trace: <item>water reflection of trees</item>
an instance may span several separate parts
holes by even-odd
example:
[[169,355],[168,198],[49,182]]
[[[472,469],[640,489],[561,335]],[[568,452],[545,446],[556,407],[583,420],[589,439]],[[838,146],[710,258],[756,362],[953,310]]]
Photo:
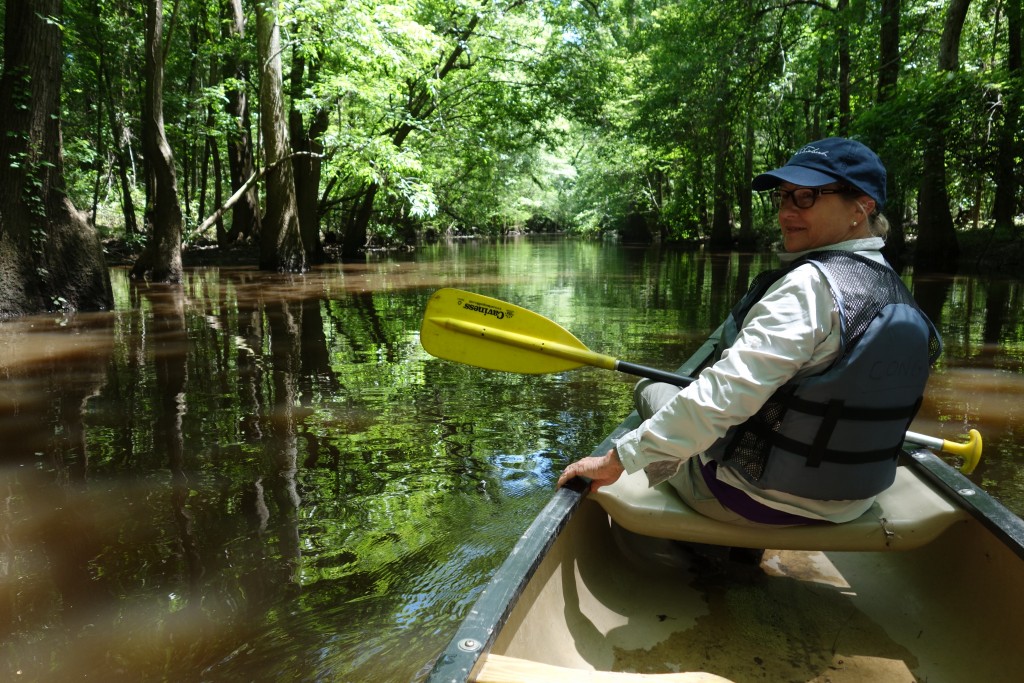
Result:
[[[241,642],[261,641],[304,608],[282,608],[315,586],[330,595],[372,595],[391,590],[378,571],[423,552],[432,501],[461,486],[462,477],[500,489],[498,475],[474,451],[467,423],[474,422],[464,409],[435,405],[433,411],[459,413],[456,448],[466,446],[466,468],[438,467],[437,482],[411,483],[416,460],[435,456],[447,443],[415,438],[417,401],[402,395],[421,383],[420,363],[408,363],[422,300],[366,293],[326,300],[321,293],[283,287],[279,296],[272,287],[252,282],[243,274],[192,284],[194,298],[148,289],[135,301],[139,311],[125,320],[141,344],[123,359],[142,359],[143,381],[130,389],[145,411],[128,417],[122,430],[129,433],[153,472],[161,460],[169,473],[174,540],[166,546],[163,562],[173,569],[163,583],[174,594],[173,619],[154,612],[149,618],[166,622],[168,652],[176,652],[181,633],[203,633],[203,646],[168,660],[173,670],[187,670],[203,658],[225,656]],[[146,571],[130,561],[122,566],[129,573]],[[409,452],[407,445],[421,440],[423,453]],[[312,521],[302,509],[324,511]],[[447,378],[449,397],[460,390]],[[245,669],[248,665],[235,659],[230,666]],[[263,654],[252,652],[253,661],[263,661]]]
[[185,610],[196,611],[202,596],[200,581],[204,571],[193,513],[188,504],[191,491],[191,476],[187,470],[183,421],[188,409],[186,394],[188,373],[187,363],[188,353],[184,294],[178,287],[163,285],[142,285],[142,297],[148,302],[151,313],[147,334],[154,373],[154,392],[153,437],[154,455],[165,457],[170,477],[171,490],[170,499],[171,511],[177,533],[177,553],[184,565],[184,579]]

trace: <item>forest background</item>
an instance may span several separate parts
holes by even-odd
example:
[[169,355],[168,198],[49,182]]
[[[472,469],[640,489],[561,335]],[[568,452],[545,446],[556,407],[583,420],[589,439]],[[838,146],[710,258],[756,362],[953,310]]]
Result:
[[252,252],[263,269],[301,271],[324,260],[362,258],[367,249],[414,245],[424,240],[550,231],[732,249],[763,249],[777,236],[770,204],[748,188],[755,172],[782,164],[802,143],[833,135],[857,137],[878,151],[889,171],[890,261],[948,272],[969,263],[992,269],[1019,263],[1021,252],[1021,0],[396,0],[384,4],[367,0],[6,0],[0,97],[0,320],[39,310],[109,307],[108,259],[129,258],[134,277],[180,282],[183,251],[212,247],[213,261]]

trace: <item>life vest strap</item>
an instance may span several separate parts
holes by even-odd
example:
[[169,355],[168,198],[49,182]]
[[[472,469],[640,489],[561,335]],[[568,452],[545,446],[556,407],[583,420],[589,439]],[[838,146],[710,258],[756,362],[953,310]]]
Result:
[[836,399],[828,402],[822,421],[811,445],[810,452],[806,457],[808,467],[819,467],[828,450],[827,446],[843,413],[844,401]]
[[[747,425],[749,429],[779,448],[808,459],[807,466],[819,466],[824,461],[840,464],[853,464],[885,461],[897,458],[903,439],[891,446],[877,449],[857,451],[825,447],[831,434],[830,429],[821,440],[825,443],[818,443],[825,429],[819,430],[814,443],[805,443],[780,434],[758,421],[749,421]],[[726,456],[722,461],[727,462],[730,458]]]
[[[842,411],[840,417],[844,420],[848,420],[882,422],[899,419],[909,419],[915,416],[921,402],[916,401],[913,405],[881,408],[848,406],[842,405]],[[783,400],[788,409],[795,410],[805,414],[823,417],[830,415],[833,409],[832,402],[822,403],[791,395],[781,400]]]

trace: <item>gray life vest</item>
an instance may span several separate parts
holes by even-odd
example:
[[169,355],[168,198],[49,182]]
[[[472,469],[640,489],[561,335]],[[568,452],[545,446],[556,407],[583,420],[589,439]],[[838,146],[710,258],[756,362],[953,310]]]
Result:
[[777,490],[815,500],[847,500],[868,498],[886,489],[895,479],[896,461],[906,430],[920,406],[930,367],[942,350],[939,335],[899,277],[889,266],[846,251],[829,250],[811,253],[786,268],[759,275],[727,319],[719,349],[732,345],[747,313],[773,283],[797,266],[810,262],[824,274],[837,304],[841,327],[839,357],[821,373],[790,382],[778,389],[755,415],[731,429],[705,453],[763,490]]

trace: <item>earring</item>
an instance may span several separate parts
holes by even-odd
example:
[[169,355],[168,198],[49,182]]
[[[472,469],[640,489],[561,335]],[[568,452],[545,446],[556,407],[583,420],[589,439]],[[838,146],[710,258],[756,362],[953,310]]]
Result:
[[851,226],[854,227],[855,227],[858,225],[858,221],[855,220],[851,222]]

